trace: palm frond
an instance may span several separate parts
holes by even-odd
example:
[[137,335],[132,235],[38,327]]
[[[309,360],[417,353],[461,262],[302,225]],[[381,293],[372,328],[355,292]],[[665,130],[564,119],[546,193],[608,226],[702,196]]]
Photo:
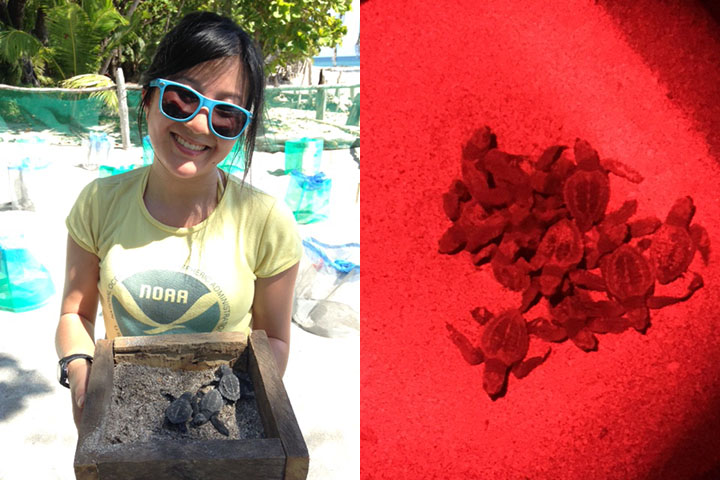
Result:
[[98,10],[95,11],[93,16],[89,16],[92,28],[98,35],[104,37],[120,27],[127,26],[130,22],[123,17],[115,8],[111,3],[109,7]]
[[124,23],[117,28],[109,38],[110,39],[105,48],[106,53],[122,45],[133,44],[137,42],[143,42],[139,32],[142,26],[142,15],[139,10],[136,10],[129,21],[123,17]]
[[14,29],[0,31],[0,56],[9,63],[13,64],[23,57],[33,57],[42,48],[42,44],[37,38],[26,32]]
[[81,7],[85,12],[94,31],[98,34],[104,37],[118,27],[123,25],[127,25],[127,21],[118,11],[111,0],[81,0]]
[[51,61],[49,62],[43,54],[43,50],[47,50],[43,47],[38,53],[38,54],[32,57],[31,59],[34,69],[36,77],[38,81],[41,86],[54,86],[55,82],[53,80],[48,74],[48,65]]
[[84,73],[95,72],[99,68],[100,60],[97,54],[101,37],[92,28],[86,12],[78,5],[73,3],[69,3],[49,10],[47,16],[50,47],[57,62],[65,74],[73,76]]
[[[92,74],[82,74],[66,79],[59,84],[65,88],[88,88],[116,86],[112,79],[104,75]],[[115,90],[109,90],[100,92],[94,92],[90,94],[90,98],[98,98],[111,110],[116,113],[119,111],[117,94]]]
[[43,46],[38,52],[36,56],[38,58],[46,65],[51,65],[59,73],[62,78],[67,78],[61,66],[57,62],[55,58],[54,53],[50,48]]

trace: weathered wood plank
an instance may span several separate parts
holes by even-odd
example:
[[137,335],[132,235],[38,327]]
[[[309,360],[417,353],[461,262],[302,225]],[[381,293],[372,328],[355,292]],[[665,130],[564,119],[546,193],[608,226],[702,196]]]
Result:
[[112,340],[98,340],[96,346],[86,394],[86,400],[78,432],[78,440],[74,462],[77,479],[85,480],[98,479],[98,474],[93,460],[82,447],[87,437],[96,432],[100,428],[103,417],[109,406],[111,399],[113,387],[113,372],[114,364],[112,352]]
[[135,352],[154,353],[184,353],[198,349],[204,352],[221,352],[234,353],[237,344],[247,345],[247,336],[241,332],[212,332],[208,333],[186,334],[172,334],[147,336],[115,337],[114,342],[114,352],[119,353],[131,353]]
[[214,332],[198,334],[171,334],[151,336],[123,337],[114,338],[114,356],[116,364],[126,362],[156,367],[166,367],[175,369],[198,370],[207,369],[240,356],[247,346],[247,336],[241,332]]
[[280,438],[235,440],[207,440],[202,442],[182,443],[166,441],[125,445],[107,448],[95,454],[100,476],[103,480],[124,479],[147,479],[207,478],[215,480],[246,479],[268,480],[281,478],[285,465],[285,455]]
[[287,459],[284,478],[288,480],[304,480],[307,476],[309,465],[309,456],[306,444],[300,430],[286,391],[276,367],[275,361],[265,331],[261,330],[254,330],[250,336],[251,354],[249,360],[249,369],[255,386],[257,403],[262,417],[267,436],[278,435],[283,445]]

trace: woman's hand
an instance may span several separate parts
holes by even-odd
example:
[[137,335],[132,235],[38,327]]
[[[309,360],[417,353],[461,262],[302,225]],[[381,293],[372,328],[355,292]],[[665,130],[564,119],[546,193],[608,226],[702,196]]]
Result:
[[85,398],[91,367],[91,363],[85,359],[81,358],[73,361],[68,364],[68,379],[70,386],[72,403],[73,417],[77,428],[79,429],[80,423],[85,402]]

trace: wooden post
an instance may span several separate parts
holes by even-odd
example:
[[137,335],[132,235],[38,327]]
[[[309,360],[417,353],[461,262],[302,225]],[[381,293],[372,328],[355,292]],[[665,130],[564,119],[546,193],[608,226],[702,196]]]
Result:
[[119,104],[119,112],[121,132],[122,142],[122,148],[127,150],[130,146],[130,140],[129,123],[127,101],[127,94],[125,85],[123,72],[121,68],[117,68],[116,73],[117,96]]
[[316,99],[316,120],[323,120],[324,116],[326,101],[326,89],[321,86],[318,89]]

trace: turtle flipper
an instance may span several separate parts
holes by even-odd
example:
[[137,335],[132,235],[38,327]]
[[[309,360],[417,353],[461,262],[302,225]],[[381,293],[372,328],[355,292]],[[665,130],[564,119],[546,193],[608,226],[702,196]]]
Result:
[[210,417],[210,421],[217,431],[226,436],[229,436],[229,431],[225,424],[220,420],[217,413]]

